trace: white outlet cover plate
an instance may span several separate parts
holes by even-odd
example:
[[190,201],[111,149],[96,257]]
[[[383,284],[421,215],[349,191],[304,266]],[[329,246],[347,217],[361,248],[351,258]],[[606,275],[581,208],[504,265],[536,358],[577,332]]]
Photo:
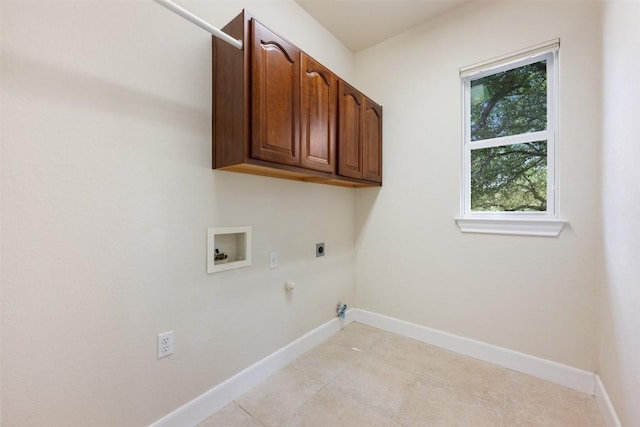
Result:
[[162,333],[157,336],[157,355],[158,359],[168,356],[173,353],[174,349],[174,335],[173,331],[167,331],[169,332]]
[[272,252],[269,252],[269,268],[272,269],[277,268],[278,266],[278,252],[274,251],[270,251]]

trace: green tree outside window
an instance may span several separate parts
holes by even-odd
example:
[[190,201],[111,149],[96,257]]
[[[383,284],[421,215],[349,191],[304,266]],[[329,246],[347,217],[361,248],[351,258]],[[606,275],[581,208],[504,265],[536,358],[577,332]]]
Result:
[[[492,212],[547,211],[547,140],[540,140],[471,149],[470,175],[471,179],[471,210],[477,212]],[[547,60],[530,64],[470,81],[470,140],[474,142],[547,130]]]

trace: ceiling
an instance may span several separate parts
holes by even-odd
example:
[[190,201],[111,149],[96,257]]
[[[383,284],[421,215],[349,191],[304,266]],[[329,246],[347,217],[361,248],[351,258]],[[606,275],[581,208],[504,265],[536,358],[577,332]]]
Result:
[[468,0],[294,0],[353,52],[367,48],[436,16],[467,1]]

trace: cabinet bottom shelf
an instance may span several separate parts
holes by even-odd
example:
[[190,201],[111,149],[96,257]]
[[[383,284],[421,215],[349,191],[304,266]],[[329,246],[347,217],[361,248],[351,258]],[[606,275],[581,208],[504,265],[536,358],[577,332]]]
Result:
[[216,170],[221,170],[270,177],[329,185],[353,188],[374,187],[378,187],[382,185],[374,182],[366,183],[359,181],[352,181],[348,178],[333,176],[329,178],[318,176],[308,173],[282,169],[276,169],[259,165],[244,163],[224,167],[216,168]]

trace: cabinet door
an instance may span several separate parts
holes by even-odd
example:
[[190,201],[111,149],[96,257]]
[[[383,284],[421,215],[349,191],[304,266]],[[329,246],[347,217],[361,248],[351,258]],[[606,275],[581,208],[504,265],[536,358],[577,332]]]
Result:
[[363,95],[358,91],[340,79],[339,86],[339,136],[338,143],[339,149],[338,170],[338,174],[343,176],[360,179],[362,178],[362,154],[361,150],[362,128],[362,113]]
[[263,160],[284,164],[295,165],[299,164],[299,60],[300,50],[273,33],[253,18],[251,22],[252,38],[251,54],[252,76],[252,126],[251,157]]
[[371,100],[365,97],[364,104],[362,138],[363,164],[363,179],[376,182],[382,182],[382,107]]
[[338,80],[334,74],[315,60],[301,52],[301,65],[300,74],[301,84],[300,149],[300,166],[326,172],[335,172],[335,158],[337,110]]

